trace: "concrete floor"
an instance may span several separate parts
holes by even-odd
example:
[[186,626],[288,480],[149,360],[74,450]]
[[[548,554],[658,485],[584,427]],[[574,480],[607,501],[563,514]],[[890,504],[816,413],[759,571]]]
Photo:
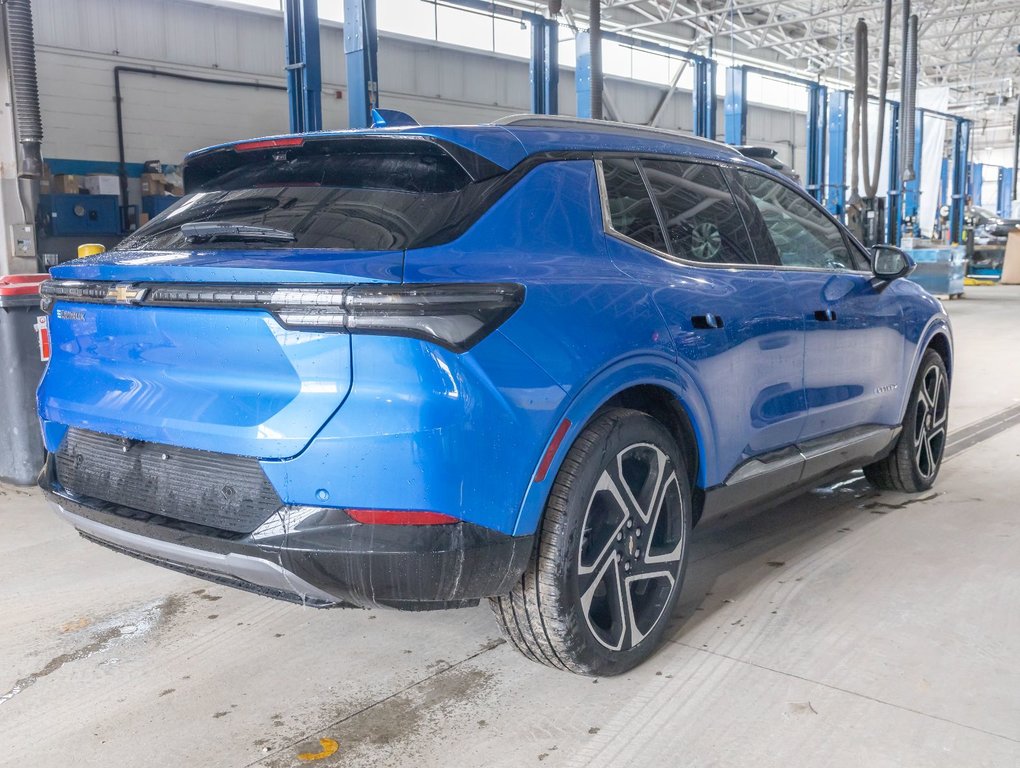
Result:
[[779,509],[699,527],[687,580],[669,643],[644,666],[621,678],[593,680],[556,672],[526,661],[503,643],[487,608],[419,615],[380,611],[314,611],[213,586],[120,556],[83,541],[47,509],[36,491],[0,487],[0,766],[305,766],[298,753],[319,752],[319,738],[335,739],[339,751],[317,764],[351,766],[869,766],[1020,766],[1020,463],[1020,429],[1001,426],[1020,422],[1020,288],[969,288],[965,300],[948,303],[957,333],[957,370],[951,409],[951,454],[934,491],[914,497],[875,493],[861,478],[813,492]]

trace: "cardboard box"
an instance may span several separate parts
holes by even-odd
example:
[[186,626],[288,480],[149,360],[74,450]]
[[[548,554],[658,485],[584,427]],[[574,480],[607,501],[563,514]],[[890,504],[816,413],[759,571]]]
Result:
[[120,179],[117,175],[98,174],[84,177],[84,187],[90,194],[101,195],[120,195]]
[[82,177],[77,175],[65,174],[58,174],[51,177],[49,193],[54,194],[79,194],[82,184]]
[[160,195],[164,194],[166,183],[165,176],[161,173],[143,173],[141,176],[141,195],[145,196]]
[[1020,230],[1014,230],[1009,232],[1006,245],[1000,284],[1011,285],[1020,284]]

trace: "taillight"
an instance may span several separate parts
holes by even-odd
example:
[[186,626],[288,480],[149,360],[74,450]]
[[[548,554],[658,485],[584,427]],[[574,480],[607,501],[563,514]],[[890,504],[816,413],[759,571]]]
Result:
[[367,284],[352,286],[293,285],[279,287],[270,285],[121,283],[70,281],[48,281],[40,288],[46,310],[57,300],[91,303],[143,305],[147,306],[260,309],[270,311],[284,327],[296,329],[407,336],[433,342],[457,352],[467,351],[512,315],[524,300],[524,287],[513,283],[402,284],[396,285]]
[[303,146],[304,139],[301,137],[288,137],[284,138],[263,139],[238,143],[233,146],[234,151],[239,152],[285,147]]
[[460,522],[458,519],[445,514],[427,511],[411,510],[346,509],[347,514],[357,522],[365,524],[390,525],[442,525]]

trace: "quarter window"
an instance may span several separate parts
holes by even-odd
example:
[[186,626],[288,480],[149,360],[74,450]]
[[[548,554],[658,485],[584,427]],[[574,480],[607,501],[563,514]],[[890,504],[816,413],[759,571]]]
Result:
[[[764,221],[779,264],[792,267],[817,268],[839,271],[867,270],[864,260],[849,247],[841,231],[814,203],[783,184],[759,174],[740,171],[741,182]],[[759,247],[760,251],[765,252],[766,248]]]
[[627,158],[604,159],[602,166],[607,195],[607,200],[612,228],[618,233],[656,250],[666,252],[666,246],[658,219],[650,196],[634,160]]

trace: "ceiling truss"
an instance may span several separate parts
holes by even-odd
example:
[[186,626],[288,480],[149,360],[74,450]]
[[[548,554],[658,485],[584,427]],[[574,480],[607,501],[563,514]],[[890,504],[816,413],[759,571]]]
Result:
[[[880,0],[602,0],[603,29],[672,44],[725,61],[727,53],[812,77],[848,82],[853,78],[854,26],[859,17],[868,24],[871,85],[877,86],[884,3]],[[919,16],[919,87],[942,85],[950,88],[950,109],[979,122],[990,120],[1000,123],[1015,115],[1017,95],[1020,90],[1020,0],[913,0],[911,11]],[[902,24],[904,0],[894,0],[890,60],[891,97],[896,98],[902,64]],[[587,27],[588,0],[564,0],[563,6],[578,27]],[[547,4],[538,0],[510,0],[513,5],[541,11]]]

